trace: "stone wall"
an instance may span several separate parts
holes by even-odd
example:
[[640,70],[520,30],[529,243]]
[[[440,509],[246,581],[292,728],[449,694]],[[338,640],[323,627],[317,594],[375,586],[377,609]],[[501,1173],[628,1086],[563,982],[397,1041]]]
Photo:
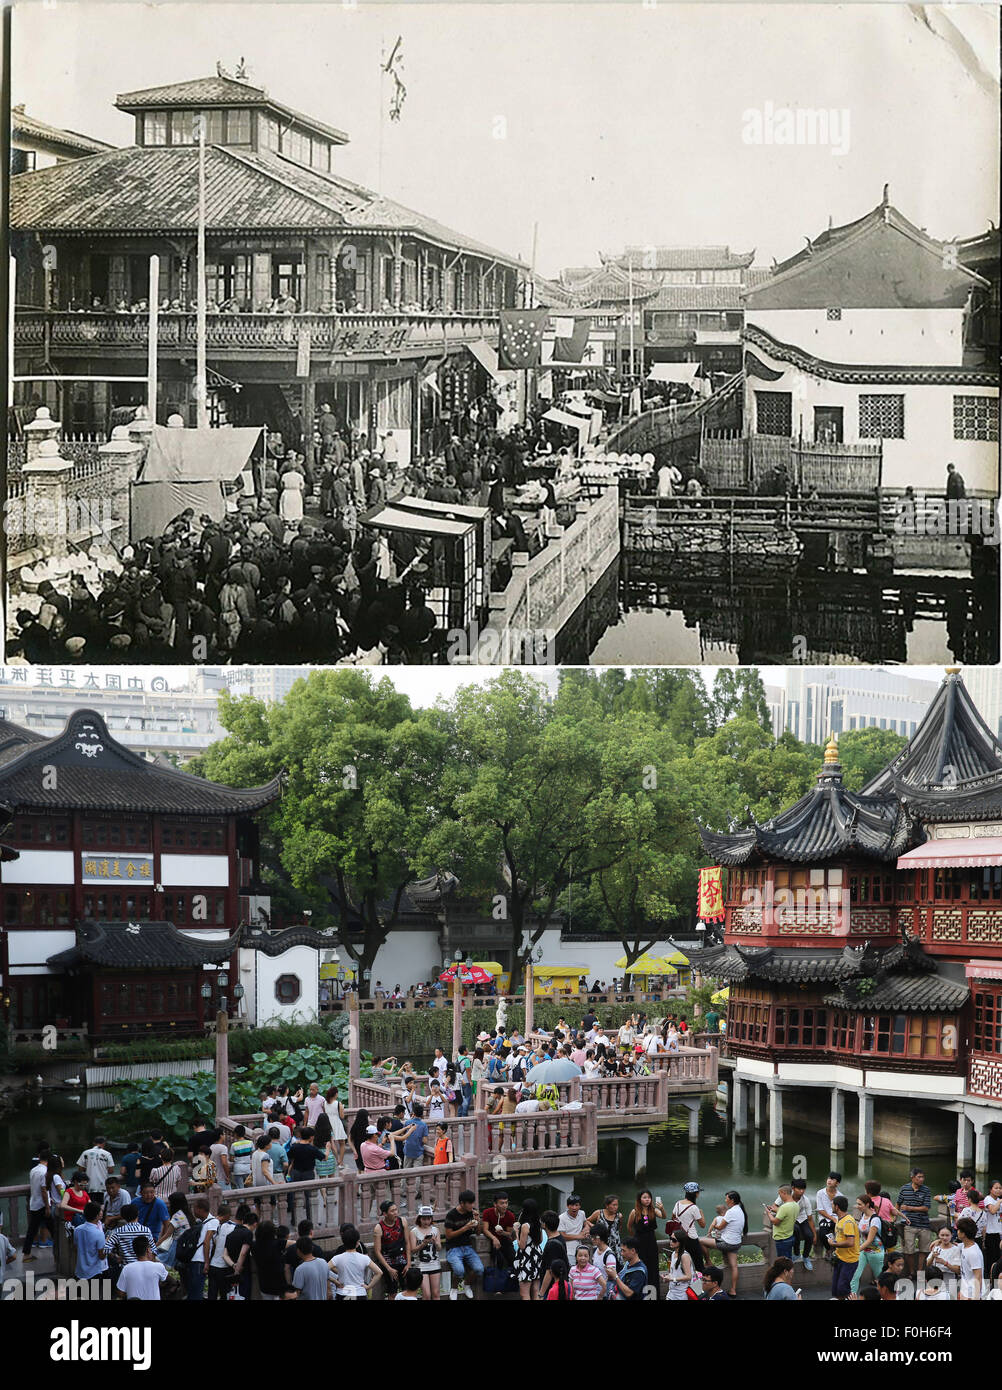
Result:
[[564,529],[552,527],[545,548],[531,559],[521,551],[513,556],[513,575],[503,593],[491,595],[489,624],[476,646],[473,659],[475,664],[544,664],[555,660],[556,637],[616,558],[620,546],[618,489],[613,486],[603,489],[597,499],[578,503],[573,521]]

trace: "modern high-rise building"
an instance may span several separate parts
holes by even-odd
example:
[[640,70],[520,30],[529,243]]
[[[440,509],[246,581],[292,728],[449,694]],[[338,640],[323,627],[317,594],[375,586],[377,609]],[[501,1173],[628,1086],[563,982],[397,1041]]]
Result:
[[306,666],[245,666],[229,668],[226,673],[226,681],[232,693],[236,695],[249,694],[267,703],[280,703],[285,699],[295,682],[308,676],[313,668]]
[[876,668],[832,667],[805,667],[788,667],[784,672],[785,688],[767,684],[766,691],[776,737],[788,731],[803,742],[824,744],[831,732],[836,734],[866,728],[879,728],[907,736],[914,734],[938,688],[933,681]]

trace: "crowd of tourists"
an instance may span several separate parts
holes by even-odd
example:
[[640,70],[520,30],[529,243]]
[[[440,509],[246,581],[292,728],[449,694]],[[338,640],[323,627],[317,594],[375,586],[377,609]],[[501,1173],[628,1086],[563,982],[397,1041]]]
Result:
[[[517,1117],[575,1107],[536,1067],[566,1061],[583,1076],[638,1077],[651,1074],[692,1032],[686,1016],[651,1019],[638,1012],[608,1030],[590,1010],[575,1027],[560,1018],[552,1030],[524,1035],[500,1025],[451,1057],[440,1045],[427,1068],[381,1055],[373,1059],[370,1082],[386,1091],[386,1103],[348,1113],[337,1084],[265,1087],[254,1120],[224,1129],[197,1119],[182,1150],[155,1129],[116,1158],[102,1135],[70,1166],[47,1144],[40,1145],[30,1166],[28,1216],[20,1259],[29,1264],[40,1250],[70,1239],[76,1278],[104,1282],[125,1298],[324,1300],[332,1298],[454,1299],[517,1293],[524,1301],[726,1301],[738,1297],[791,1302],[829,1283],[833,1301],[894,1300],[908,1293],[924,1301],[1002,1299],[1002,1180],[993,1179],[980,1190],[967,1169],[945,1193],[933,1194],[918,1167],[893,1194],[874,1178],[842,1192],[842,1174],[833,1170],[813,1195],[803,1175],[782,1182],[754,1222],[738,1189],[727,1190],[713,1208],[703,1202],[701,1182],[690,1176],[671,1205],[647,1187],[625,1201],[612,1192],[591,1213],[576,1192],[567,1197],[563,1212],[498,1191],[483,1208],[466,1188],[442,1218],[424,1201],[408,1214],[398,1207],[389,1184],[371,1235],[346,1222],[322,1243],[315,1236],[310,1188],[296,1187],[283,1206],[289,1225],[270,1219],[277,1208],[264,1196],[273,1185],[313,1184],[357,1171],[368,1176],[455,1163],[452,1119],[482,1108],[497,1152],[516,1148]],[[761,1281],[739,1281],[742,1254],[767,1243],[771,1237],[775,1256]],[[697,1020],[702,1034],[716,1032],[720,1016],[713,1008]],[[5,1267],[18,1257],[10,1242],[0,1236],[0,1263]],[[820,1287],[814,1264],[824,1261],[831,1267]]]

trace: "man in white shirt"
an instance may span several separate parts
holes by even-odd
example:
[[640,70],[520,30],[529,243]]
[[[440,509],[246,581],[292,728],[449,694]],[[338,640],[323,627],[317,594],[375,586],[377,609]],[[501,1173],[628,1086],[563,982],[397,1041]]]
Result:
[[25,1237],[22,1249],[22,1261],[33,1261],[32,1247],[39,1230],[48,1220],[49,1205],[46,1158],[41,1158],[29,1171],[29,1206]]
[[440,1083],[444,1081],[445,1075],[448,1068],[448,1060],[445,1056],[442,1049],[437,1047],[435,1050],[435,1054],[432,1065],[438,1073]]
[[97,1137],[93,1146],[82,1152],[76,1163],[76,1167],[85,1170],[88,1176],[88,1190],[91,1194],[102,1193],[106,1190],[106,1180],[109,1173],[114,1167],[114,1160],[105,1146],[106,1142],[105,1137]]
[[580,1240],[571,1238],[587,1236],[590,1231],[590,1226],[581,1208],[581,1198],[576,1194],[572,1194],[568,1197],[565,1212],[561,1214],[558,1224],[558,1233],[564,1237],[568,1252],[569,1268],[573,1268],[576,1250]]
[[957,1223],[957,1231],[962,1244],[960,1271],[961,1279],[958,1294],[958,1301],[980,1301],[983,1295],[984,1277],[984,1258],[981,1249],[977,1246],[975,1238],[977,1229],[974,1222],[968,1217],[962,1217]]
[[224,1256],[225,1242],[227,1238],[235,1228],[236,1223],[230,1219],[229,1207],[227,1203],[221,1203],[218,1209],[217,1228],[212,1237],[211,1256],[206,1267],[209,1281],[208,1297],[210,1301],[224,1299],[230,1276],[230,1272]]
[[834,1232],[834,1228],[838,1219],[833,1206],[833,1198],[842,1195],[839,1188],[841,1173],[831,1171],[828,1176],[825,1186],[817,1191],[815,1200],[817,1220],[816,1224],[819,1243],[826,1258],[831,1258],[831,1253],[827,1245],[826,1236]]
[[659,1033],[653,1032],[647,1040],[645,1050],[647,1057],[656,1057],[660,1055],[664,1052],[664,1045]]
[[538,1113],[540,1109],[540,1102],[526,1094],[526,1098],[520,1099],[515,1108],[515,1113],[520,1114],[529,1114]]
[[156,1258],[150,1242],[146,1236],[139,1235],[134,1238],[133,1245],[135,1260],[123,1268],[118,1278],[117,1293],[121,1298],[144,1301],[160,1301],[160,1285],[167,1276],[167,1267]]

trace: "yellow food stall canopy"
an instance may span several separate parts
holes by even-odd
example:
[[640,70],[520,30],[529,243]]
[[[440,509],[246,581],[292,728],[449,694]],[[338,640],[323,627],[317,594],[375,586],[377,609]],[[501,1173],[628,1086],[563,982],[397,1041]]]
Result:
[[676,949],[672,954],[665,956],[654,956],[644,952],[631,966],[627,966],[627,956],[620,957],[615,963],[615,968],[624,970],[628,974],[654,975],[675,973],[675,968],[680,965],[685,966],[689,964],[688,959],[684,954]]
[[576,965],[557,965],[533,964],[533,974],[539,978],[566,978],[571,977],[577,979],[587,975],[589,967]]
[[729,999],[729,987],[725,987],[717,991],[711,995],[711,1002],[719,1004],[726,1003]]
[[473,960],[472,964],[478,966],[485,971],[493,976],[500,976],[504,974],[505,970],[503,966],[497,962],[493,961]]
[[[339,967],[337,963],[325,963],[320,965],[319,970],[319,979],[336,980]],[[344,976],[344,980],[354,980],[356,972],[352,969],[345,969]]]

